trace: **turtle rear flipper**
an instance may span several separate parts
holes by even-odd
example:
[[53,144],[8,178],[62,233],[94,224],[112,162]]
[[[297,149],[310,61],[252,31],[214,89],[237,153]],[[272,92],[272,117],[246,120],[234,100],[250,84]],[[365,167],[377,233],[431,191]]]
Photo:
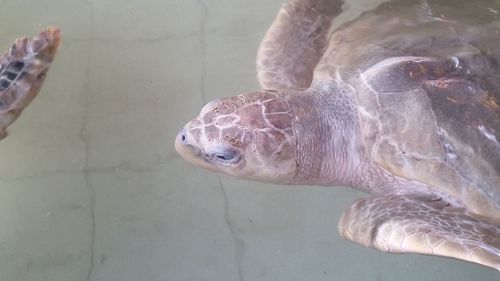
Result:
[[328,41],[328,34],[333,18],[342,12],[343,0],[294,0],[283,5],[273,24],[269,29],[260,46],[257,58],[257,69],[259,84],[266,90],[281,90],[286,89],[303,90],[309,87],[313,78],[313,71],[326,49]]
[[439,198],[422,196],[409,195],[407,196],[387,196],[371,197],[357,201],[346,210],[339,222],[339,228],[342,236],[355,242],[387,252],[396,253],[417,253],[450,257],[480,264],[500,270],[500,226],[477,220],[466,214],[463,209],[453,207],[448,203]]
[[11,49],[0,57],[0,139],[4,138],[7,134],[5,129],[16,120],[22,112],[25,107],[33,100],[38,93],[44,81],[47,72],[61,43],[61,37],[59,29],[55,27],[50,27],[31,38],[20,38],[16,40]]

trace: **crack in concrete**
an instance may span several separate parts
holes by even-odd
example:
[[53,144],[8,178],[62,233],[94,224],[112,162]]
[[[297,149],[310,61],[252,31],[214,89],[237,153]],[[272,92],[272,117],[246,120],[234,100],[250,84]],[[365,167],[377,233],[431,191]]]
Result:
[[[41,171],[31,174],[12,177],[0,177],[0,183],[11,183],[19,181],[28,180],[39,178],[46,178],[55,175],[75,175],[89,173],[98,174],[111,173],[123,171],[133,173],[145,173],[159,171],[163,167],[171,163],[170,160],[175,159],[180,159],[180,156],[172,154],[162,158],[158,158],[152,165],[138,165],[132,162],[124,161],[116,165],[94,168],[86,167],[86,159],[82,167],[78,169],[68,170],[51,170]],[[80,136],[81,141],[86,141],[83,136]]]
[[[199,91],[203,102],[205,105],[207,102],[207,98],[205,88],[207,69],[207,54],[206,31],[206,26],[209,19],[209,12],[208,7],[203,0],[195,0],[201,8],[201,19],[199,32],[200,58],[201,70]],[[235,245],[235,260],[237,269],[238,279],[240,281],[245,281],[244,277],[242,264],[242,260],[245,250],[245,245],[243,240],[238,235],[237,229],[230,219],[229,204],[229,198],[220,177],[218,177],[218,182],[224,201],[224,219],[234,241]]]
[[206,24],[209,18],[209,14],[207,5],[201,0],[196,0],[200,7],[202,11],[200,26],[199,35],[199,40],[201,55],[200,53],[201,61],[201,66],[200,85],[200,89],[199,89],[203,103],[206,104],[207,102],[205,87],[206,72],[207,64],[206,58],[207,58],[206,32]]
[[221,192],[223,196],[224,202],[224,216],[225,222],[230,232],[235,244],[235,259],[239,281],[243,281],[245,280],[243,272],[242,260],[245,252],[245,245],[243,239],[240,238],[237,231],[237,227],[233,223],[230,217],[229,202],[229,198],[226,191],[224,186],[220,177],[218,177],[218,181]]
[[[86,82],[84,86],[84,93],[82,119],[82,125],[80,129],[80,137],[85,146],[85,158],[83,172],[85,183],[89,193],[89,197],[90,227],[89,263],[89,267],[87,272],[86,281],[90,281],[94,272],[95,256],[96,225],[96,217],[95,208],[96,194],[95,189],[91,182],[90,177],[89,161],[90,155],[90,140],[88,127],[89,117],[89,100],[88,95],[90,91],[90,82],[92,70],[91,71],[94,43],[89,43],[88,57],[85,76],[86,76]],[[89,9],[90,25],[89,31],[92,34],[95,24],[95,12],[94,7],[90,0],[82,0],[82,3]]]
[[[89,267],[86,280],[89,281],[92,279],[92,275],[94,271],[95,250],[96,230],[96,221],[95,206],[96,196],[95,189],[91,182],[90,177],[90,173],[87,169],[84,174],[86,184],[88,188],[90,195],[90,200],[89,205],[91,221],[91,233],[90,246],[89,263]],[[87,142],[87,150],[89,147],[89,142]]]
[[64,37],[73,42],[81,42],[94,41],[98,43],[105,44],[110,44],[108,43],[114,44],[118,43],[125,44],[142,44],[147,43],[151,44],[158,43],[166,41],[175,40],[180,40],[187,39],[199,36],[200,32],[197,31],[193,32],[185,33],[167,34],[156,37],[131,38],[115,36],[97,37],[98,36],[80,37]]
[[82,170],[70,170],[64,171],[60,170],[56,170],[54,171],[41,171],[34,174],[15,177],[9,178],[0,178],[0,182],[5,183],[11,183],[24,180],[28,180],[37,178],[42,177],[47,177],[58,174],[64,175],[69,174],[78,174],[82,172]]

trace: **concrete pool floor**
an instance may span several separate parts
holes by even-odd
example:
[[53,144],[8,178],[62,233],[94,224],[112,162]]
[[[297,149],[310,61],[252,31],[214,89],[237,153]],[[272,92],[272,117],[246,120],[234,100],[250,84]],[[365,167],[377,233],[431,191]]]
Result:
[[[10,135],[0,145],[0,281],[91,281],[156,281],[247,281],[398,280],[499,280],[498,272],[478,265],[447,259],[414,255],[387,255],[341,239],[337,231],[337,221],[343,209],[363,194],[342,188],[288,187],[241,181],[218,176],[190,165],[177,156],[173,147],[174,137],[183,124],[195,115],[207,100],[257,89],[255,55],[260,41],[283,1],[211,0],[152,0],[144,1],[41,0],[37,1],[8,1],[2,4],[0,38],[1,49],[5,51],[16,37],[34,34],[47,25],[59,25],[63,31],[64,42],[40,95],[10,129]],[[348,10],[342,21],[381,1],[348,1]]]

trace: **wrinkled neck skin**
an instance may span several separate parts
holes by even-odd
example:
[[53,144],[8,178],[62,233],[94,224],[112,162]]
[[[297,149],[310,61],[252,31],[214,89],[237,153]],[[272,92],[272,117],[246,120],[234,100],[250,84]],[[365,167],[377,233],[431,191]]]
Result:
[[314,83],[312,87],[302,92],[289,92],[287,96],[292,112],[295,117],[292,124],[297,148],[295,152],[296,172],[291,184],[333,186],[342,186],[351,187],[360,191],[375,194],[400,194],[417,193],[438,196],[457,206],[463,205],[460,201],[444,193],[430,187],[422,183],[399,177],[390,173],[369,159],[365,154],[365,149],[361,141],[357,105],[354,99],[354,89],[348,85],[332,83]]
[[382,192],[389,188],[394,192],[394,188],[402,187],[407,185],[406,181],[389,174],[377,165],[371,163],[364,154],[364,149],[359,136],[359,127],[357,109],[352,87],[344,84],[330,82],[326,83],[315,82],[307,91],[288,93],[289,103],[294,116],[293,125],[296,144],[296,174],[291,184],[302,184],[332,186],[348,186],[364,192],[375,193]]
[[337,185],[350,186],[365,189],[358,184],[362,181],[358,178],[357,171],[364,165],[360,153],[358,137],[358,124],[355,104],[349,91],[353,91],[348,86],[330,83],[316,83],[305,92],[293,92],[288,95],[290,106],[294,116],[293,127],[296,143],[296,157],[297,171],[293,184]]

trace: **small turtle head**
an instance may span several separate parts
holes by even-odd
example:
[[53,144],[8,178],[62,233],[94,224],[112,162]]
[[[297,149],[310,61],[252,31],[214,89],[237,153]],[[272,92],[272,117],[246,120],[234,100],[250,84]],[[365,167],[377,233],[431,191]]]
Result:
[[287,102],[276,92],[256,92],[243,95],[214,100],[203,107],[199,115],[185,126],[177,136],[175,146],[179,154],[188,161],[213,171],[241,178],[269,182],[291,182],[296,172],[294,137],[292,126],[292,116]]

